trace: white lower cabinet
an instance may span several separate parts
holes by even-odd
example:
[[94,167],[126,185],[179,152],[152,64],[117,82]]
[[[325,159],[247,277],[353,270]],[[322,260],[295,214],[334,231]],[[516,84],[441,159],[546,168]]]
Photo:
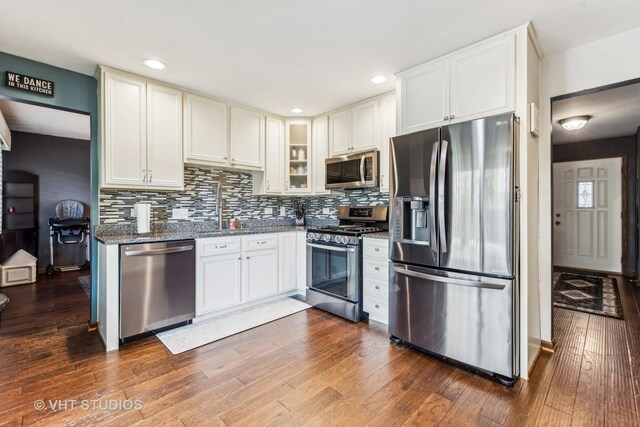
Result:
[[388,305],[389,293],[388,282],[389,274],[388,243],[388,239],[374,239],[364,237],[363,242],[364,247],[363,254],[363,310],[369,313],[369,319],[388,325]]
[[305,259],[300,257],[301,250],[306,252],[305,232],[275,233],[197,239],[196,294],[196,315],[200,316],[223,310],[227,310],[249,303],[276,296],[293,292],[300,286],[300,274],[306,278]]
[[297,239],[295,231],[290,233],[283,233],[278,235],[279,269],[279,292],[286,292],[295,290],[297,286],[296,255],[296,241]]
[[246,254],[244,261],[244,268],[243,281],[245,293],[245,301],[252,301],[277,294],[278,292],[278,249],[269,249],[267,250],[257,250]]
[[297,287],[298,291],[302,293],[306,292],[307,270],[307,259],[306,236],[306,231],[298,231],[296,238],[296,257],[295,255],[296,265]]
[[240,252],[233,254],[228,254],[199,257],[196,277],[198,283],[196,300],[196,315],[202,315],[220,309],[231,307],[242,302],[242,260]]

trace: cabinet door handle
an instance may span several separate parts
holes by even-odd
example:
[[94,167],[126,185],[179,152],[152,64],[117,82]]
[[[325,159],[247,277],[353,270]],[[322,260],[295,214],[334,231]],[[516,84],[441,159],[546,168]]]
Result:
[[381,288],[379,287],[381,286],[377,285],[376,284],[375,289],[379,290]]
[[146,169],[141,170],[143,171],[143,182],[146,183],[147,181],[147,173]]
[[453,115],[450,115],[450,118],[451,120],[455,118],[455,115],[451,114]]
[[259,245],[263,245],[267,243],[266,241],[258,241],[257,244]]
[[377,271],[380,271],[380,268],[379,267],[375,267],[376,272]]
[[216,248],[219,249],[223,248],[227,248],[227,245],[217,245]]
[[152,170],[149,170],[149,182],[153,181],[152,180]]
[[375,304],[375,306],[376,308],[380,308],[379,304]]
[[379,252],[380,248],[375,248],[374,250],[377,252]]
[[225,155],[224,160],[227,160],[229,158],[226,156]]
[[248,256],[244,259],[248,260],[251,258]]
[[241,262],[242,258],[243,257],[238,257],[238,261],[239,259]]
[[444,121],[449,120],[449,116],[444,116],[444,118],[442,119],[446,120]]

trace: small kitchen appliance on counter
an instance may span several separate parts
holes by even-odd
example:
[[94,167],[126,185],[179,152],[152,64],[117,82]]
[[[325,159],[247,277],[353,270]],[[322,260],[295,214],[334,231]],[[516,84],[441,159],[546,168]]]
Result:
[[307,283],[306,298],[308,304],[355,322],[367,319],[362,305],[363,282],[362,277],[362,238],[364,234],[388,230],[388,206],[340,206],[338,210],[339,225],[310,228],[307,232]]

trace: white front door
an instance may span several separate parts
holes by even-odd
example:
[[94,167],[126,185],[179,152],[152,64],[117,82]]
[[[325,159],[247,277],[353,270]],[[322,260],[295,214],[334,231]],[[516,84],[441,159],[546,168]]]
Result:
[[622,273],[622,188],[621,184],[622,158],[610,158],[594,160],[554,163],[554,266]]

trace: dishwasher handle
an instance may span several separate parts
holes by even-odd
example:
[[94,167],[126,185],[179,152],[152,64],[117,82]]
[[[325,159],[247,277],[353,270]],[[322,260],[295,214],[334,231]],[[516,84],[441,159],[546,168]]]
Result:
[[167,254],[185,252],[193,250],[194,246],[192,244],[187,246],[173,247],[156,249],[142,250],[132,250],[124,252],[126,256],[147,256]]

